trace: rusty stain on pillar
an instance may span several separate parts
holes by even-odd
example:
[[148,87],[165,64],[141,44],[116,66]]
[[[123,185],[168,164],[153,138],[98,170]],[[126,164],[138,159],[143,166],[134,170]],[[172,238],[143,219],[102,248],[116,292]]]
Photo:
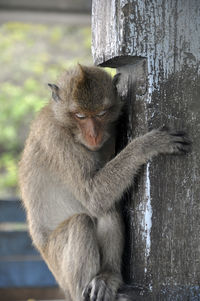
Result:
[[140,294],[146,300],[196,300],[200,300],[200,0],[109,0],[105,1],[93,0],[92,17],[92,30],[93,40],[92,49],[95,65],[115,67],[122,74],[118,89],[121,96],[126,103],[125,114],[118,139],[122,147],[127,141],[154,128],[166,125],[176,129],[185,130],[193,142],[192,153],[186,156],[161,156],[152,160],[142,168],[138,177],[133,181],[133,185],[123,205],[125,214],[125,221],[127,229],[123,269],[125,281],[134,287],[142,287]]

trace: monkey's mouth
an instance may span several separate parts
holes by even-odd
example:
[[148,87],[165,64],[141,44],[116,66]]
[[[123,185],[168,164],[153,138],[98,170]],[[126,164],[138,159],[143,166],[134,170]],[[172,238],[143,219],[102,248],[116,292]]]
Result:
[[94,146],[85,145],[87,149],[94,152],[100,150],[103,145],[102,143],[102,145]]
[[104,135],[104,136],[100,142],[96,145],[90,145],[89,143],[85,142],[84,144],[87,149],[91,151],[99,151],[103,146],[108,139],[109,139],[110,135],[108,134],[106,135]]
[[93,152],[100,150],[101,148],[105,142],[106,141],[102,141],[98,144],[94,145],[92,145],[84,141],[84,143],[83,143],[86,148],[91,151],[95,151]]

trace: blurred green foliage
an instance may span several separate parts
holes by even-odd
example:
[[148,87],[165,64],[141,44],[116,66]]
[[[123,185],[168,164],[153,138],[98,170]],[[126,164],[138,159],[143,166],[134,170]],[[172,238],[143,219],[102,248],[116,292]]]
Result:
[[7,23],[0,26],[0,65],[1,69],[0,76],[0,198],[7,198],[19,195],[17,187],[17,168],[20,156],[28,131],[29,125],[35,114],[48,100],[50,96],[50,92],[47,86],[47,82],[55,82],[56,78],[63,70],[75,65],[78,62],[85,64],[92,64],[90,49],[91,47],[91,36],[90,27],[82,27],[62,25],[40,25],[17,23]]

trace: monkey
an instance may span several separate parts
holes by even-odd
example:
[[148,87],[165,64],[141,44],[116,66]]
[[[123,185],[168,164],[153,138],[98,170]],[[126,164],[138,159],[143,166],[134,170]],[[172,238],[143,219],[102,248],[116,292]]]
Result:
[[78,65],[63,74],[56,84],[48,84],[53,93],[51,98],[32,123],[19,166],[19,180],[22,198],[27,215],[29,230],[34,244],[48,265],[65,294],[67,301],[109,301],[122,300],[119,291],[123,284],[121,272],[121,261],[124,243],[124,228],[118,204],[125,190],[129,188],[140,167],[150,159],[160,154],[183,154],[189,151],[189,140],[184,132],[171,130],[164,128],[154,129],[141,136],[134,139],[120,152],[115,156],[116,125],[122,112],[123,102],[117,93],[116,82],[106,71],[99,67]]

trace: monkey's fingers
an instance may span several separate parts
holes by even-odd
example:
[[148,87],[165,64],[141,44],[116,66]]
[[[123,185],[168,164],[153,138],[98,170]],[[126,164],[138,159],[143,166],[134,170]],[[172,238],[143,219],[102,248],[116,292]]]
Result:
[[180,136],[181,137],[186,136],[186,132],[184,131],[171,131],[171,135],[174,136]]
[[190,140],[185,135],[183,132],[179,132],[175,133],[172,133],[171,136],[173,137],[174,149],[175,153],[180,154],[186,154],[191,151],[191,144],[192,144]]
[[103,279],[95,278],[87,285],[82,294],[83,296],[83,300],[86,301],[109,301],[113,300],[112,292],[110,288],[108,287]]
[[90,295],[92,287],[91,282],[85,287],[85,288],[82,293],[83,301],[90,301]]
[[181,143],[185,145],[191,145],[191,141],[185,136],[172,135],[173,137],[173,141],[176,143]]
[[185,135],[182,135],[178,133],[170,133],[170,135],[171,135],[174,142],[177,143],[181,143],[185,145],[191,145],[192,143],[190,139]]
[[104,280],[98,279],[93,279],[91,283],[92,283],[92,288],[90,296],[90,300],[93,301],[104,301],[104,296],[106,288],[106,284],[105,284]]
[[[110,288],[108,287],[107,286],[102,300],[103,301],[109,301],[113,300],[113,296]],[[98,298],[97,301],[100,301]]]
[[[191,151],[191,141],[187,136],[186,132],[184,131],[179,131],[171,130],[165,126],[159,129],[160,132],[165,134],[166,132],[166,137],[163,137],[165,140],[162,141],[161,145],[164,145],[168,140],[168,147],[166,144],[166,152],[167,154],[169,149],[169,153],[170,153],[179,154],[177,155],[185,154]],[[169,141],[168,139],[169,137]]]
[[111,301],[112,299],[111,294],[112,296],[111,291],[107,286],[104,280],[99,278],[97,278],[92,280],[92,285],[93,285],[90,296],[90,300],[93,301]]
[[95,301],[98,300],[99,301],[103,301],[104,299],[105,292],[106,290],[106,286],[104,285],[102,286],[100,286],[95,299],[94,298]]

